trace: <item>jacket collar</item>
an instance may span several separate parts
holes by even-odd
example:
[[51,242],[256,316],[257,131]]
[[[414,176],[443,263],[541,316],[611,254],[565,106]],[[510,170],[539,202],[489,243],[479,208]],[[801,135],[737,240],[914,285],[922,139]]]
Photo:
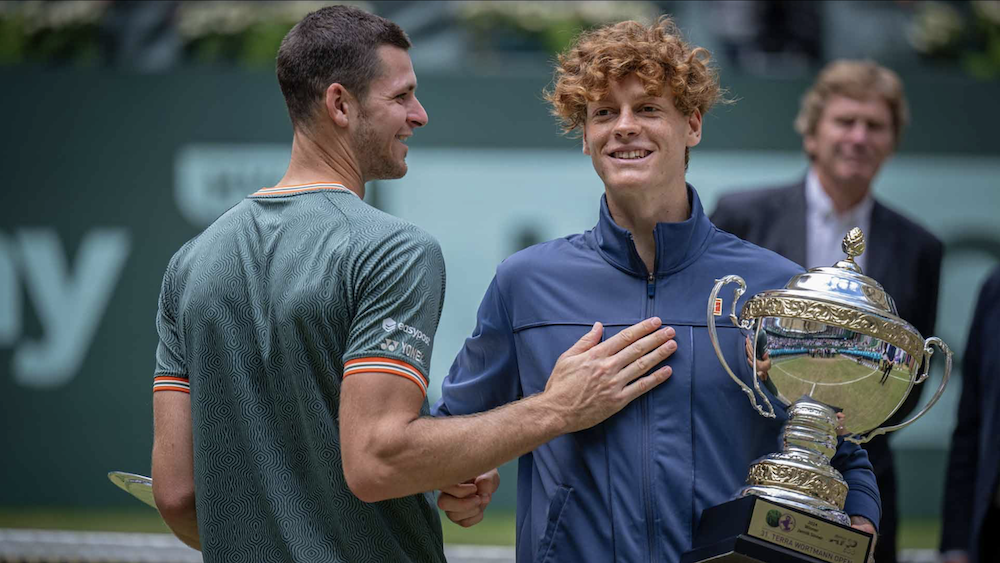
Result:
[[[689,183],[687,189],[691,215],[687,220],[675,223],[658,223],[654,229],[654,237],[656,245],[655,269],[658,276],[668,274],[684,268],[704,252],[714,227],[705,214],[697,193]],[[602,196],[599,220],[594,230],[597,246],[603,258],[617,268],[633,275],[645,277],[648,273],[635,248],[631,233],[614,222],[608,208],[606,196]]]

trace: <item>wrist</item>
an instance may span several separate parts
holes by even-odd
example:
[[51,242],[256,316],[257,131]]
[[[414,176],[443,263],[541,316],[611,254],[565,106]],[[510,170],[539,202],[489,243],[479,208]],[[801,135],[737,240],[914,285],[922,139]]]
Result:
[[545,441],[572,431],[575,420],[574,413],[566,407],[564,402],[547,390],[526,399],[532,403],[531,408],[533,412],[527,420],[533,420],[547,437]]

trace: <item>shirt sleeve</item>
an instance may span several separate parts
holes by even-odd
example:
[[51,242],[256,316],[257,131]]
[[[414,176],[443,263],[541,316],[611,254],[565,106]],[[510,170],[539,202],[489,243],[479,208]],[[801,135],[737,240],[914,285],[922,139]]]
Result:
[[486,411],[516,400],[522,396],[513,330],[497,278],[493,279],[477,312],[477,323],[473,333],[465,342],[442,385],[442,395],[431,411],[434,416],[460,415]]
[[973,551],[973,513],[976,502],[977,485],[980,474],[981,445],[990,443],[982,438],[988,427],[983,426],[982,404],[990,399],[984,399],[983,377],[990,374],[983,360],[988,360],[987,351],[992,345],[989,338],[995,338],[995,334],[986,333],[987,318],[1000,314],[1000,270],[998,267],[984,284],[978,296],[963,358],[960,399],[956,413],[956,423],[951,440],[948,457],[942,513],[942,526],[941,551]]
[[154,371],[153,391],[177,391],[190,393],[189,379],[182,338],[177,319],[177,296],[173,284],[174,267],[173,259],[164,276],[159,297],[156,325],[159,340],[156,351],[156,365]]
[[865,517],[872,522],[878,531],[881,517],[881,499],[874,473],[866,451],[858,445],[839,437],[837,450],[831,461],[832,466],[839,471],[847,483],[849,488],[844,508],[845,513],[852,516],[856,515]]
[[438,324],[444,299],[445,281],[444,260],[437,242],[427,234],[412,227],[396,230],[372,244],[366,244],[354,266],[355,275],[348,291],[353,294],[354,311],[344,356],[344,378],[364,372],[387,373],[405,378],[418,386],[426,397],[433,340]]

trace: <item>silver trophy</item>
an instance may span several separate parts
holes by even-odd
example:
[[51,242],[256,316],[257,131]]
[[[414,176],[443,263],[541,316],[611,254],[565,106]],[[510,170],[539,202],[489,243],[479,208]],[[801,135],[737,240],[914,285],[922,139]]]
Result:
[[[843,527],[851,526],[849,517],[843,510],[849,486],[831,463],[839,435],[859,445],[879,435],[904,428],[923,416],[941,397],[951,373],[952,351],[937,337],[924,339],[914,327],[898,316],[894,302],[877,281],[864,275],[854,259],[864,251],[864,236],[856,227],[845,237],[842,246],[848,257],[831,267],[815,268],[792,278],[783,289],[765,291],[749,297],[737,318],[735,305],[746,289],[746,282],[735,274],[718,279],[709,297],[707,319],[710,339],[724,368],[762,417],[776,417],[769,395],[785,404],[789,418],[783,430],[783,451],[756,460],[750,468],[746,486],[737,493],[737,498],[754,496]],[[753,334],[753,382],[749,385],[738,377],[724,359],[715,326],[715,304],[720,290],[729,283],[737,283],[730,318],[734,325]],[[936,393],[918,413],[899,425],[880,427],[900,407],[914,386],[926,381],[934,345],[946,354],[945,373]],[[771,363],[766,373],[758,363],[765,359]],[[833,538],[840,532],[832,528],[823,533]]]

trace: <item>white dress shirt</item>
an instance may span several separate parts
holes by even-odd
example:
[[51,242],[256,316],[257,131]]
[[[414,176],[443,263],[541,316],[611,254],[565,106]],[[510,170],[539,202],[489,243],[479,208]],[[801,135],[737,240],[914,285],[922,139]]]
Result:
[[[806,219],[806,268],[829,267],[846,258],[841,246],[844,236],[854,227],[860,227],[865,234],[866,244],[870,239],[871,214],[874,202],[870,194],[866,195],[860,202],[843,214],[837,213],[832,200],[822,187],[814,170],[810,168],[805,181]],[[867,252],[855,259],[863,271],[867,272]]]

